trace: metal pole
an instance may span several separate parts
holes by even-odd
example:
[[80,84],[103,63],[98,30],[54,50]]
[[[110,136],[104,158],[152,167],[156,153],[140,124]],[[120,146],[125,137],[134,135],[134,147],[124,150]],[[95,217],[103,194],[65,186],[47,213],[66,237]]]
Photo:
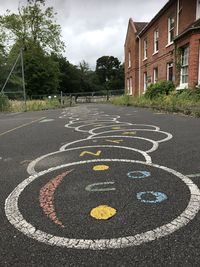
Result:
[[20,56],[20,54],[18,54],[18,56],[9,74],[2,88],[1,92],[3,92],[5,88],[5,86],[6,86],[9,79],[17,63]]
[[22,72],[22,77],[23,91],[24,99],[25,111],[27,111],[26,96],[25,84],[24,69],[24,65],[23,54],[23,50],[21,47],[20,55],[21,53],[21,58]]

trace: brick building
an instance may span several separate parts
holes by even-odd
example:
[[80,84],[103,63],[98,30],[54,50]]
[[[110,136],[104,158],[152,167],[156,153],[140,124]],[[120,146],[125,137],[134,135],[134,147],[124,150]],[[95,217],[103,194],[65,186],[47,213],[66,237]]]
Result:
[[143,94],[149,84],[154,83],[160,80],[172,80],[175,84],[177,89],[193,88],[200,84],[200,4],[200,0],[169,0],[166,4],[149,23],[143,22],[135,22],[131,19],[129,19],[128,28],[125,43],[125,84],[126,92],[131,95],[139,95]]

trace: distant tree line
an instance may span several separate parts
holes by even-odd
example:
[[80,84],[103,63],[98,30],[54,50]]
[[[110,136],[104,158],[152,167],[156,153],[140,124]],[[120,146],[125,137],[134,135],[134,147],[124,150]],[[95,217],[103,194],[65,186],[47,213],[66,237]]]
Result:
[[[2,16],[0,16],[0,91],[10,70],[18,55],[21,48],[23,49],[25,73],[26,92],[28,96],[37,95],[42,95],[55,94],[61,91],[64,93],[87,92],[96,91],[107,89],[114,90],[124,88],[124,66],[116,57],[110,56],[103,56],[96,60],[96,70],[91,70],[87,62],[83,61],[77,66],[70,63],[62,54],[65,49],[65,45],[62,40],[61,35],[61,27],[56,23],[55,16],[56,14],[52,7],[45,7],[45,0],[27,0],[26,5],[19,7],[17,15],[8,11]],[[12,75],[7,86],[10,91],[21,86],[22,82],[20,72],[21,70],[18,64]]]

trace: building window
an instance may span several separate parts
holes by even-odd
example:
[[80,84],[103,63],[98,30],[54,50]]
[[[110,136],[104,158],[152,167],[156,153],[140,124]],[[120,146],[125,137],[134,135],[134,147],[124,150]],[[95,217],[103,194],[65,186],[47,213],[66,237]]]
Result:
[[148,79],[147,72],[144,72],[144,92],[145,92],[148,86]]
[[147,39],[145,39],[144,42],[144,59],[147,59]]
[[127,94],[129,94],[130,86],[129,82],[129,78],[127,78]]
[[129,82],[130,80],[129,90],[129,95],[132,95],[132,90],[133,86],[132,85],[132,77],[131,76]]
[[128,66],[130,69],[131,65],[131,52],[129,50],[128,55]]
[[154,84],[157,83],[158,79],[158,68],[154,68],[154,70],[153,75],[154,73],[153,78]]
[[174,38],[174,18],[170,17],[169,19],[168,17],[168,44],[171,44],[173,42]]
[[199,19],[200,17],[200,0],[197,0],[196,9],[196,19]]
[[172,63],[168,63],[167,66],[167,80],[172,81],[173,81],[173,63],[171,62]]
[[183,85],[187,86],[188,84],[188,71],[189,55],[189,47],[184,47],[183,49],[182,47],[181,60],[181,71],[180,84]]
[[158,49],[158,43],[159,33],[157,29],[155,32],[154,30],[154,53],[158,52],[159,47]]

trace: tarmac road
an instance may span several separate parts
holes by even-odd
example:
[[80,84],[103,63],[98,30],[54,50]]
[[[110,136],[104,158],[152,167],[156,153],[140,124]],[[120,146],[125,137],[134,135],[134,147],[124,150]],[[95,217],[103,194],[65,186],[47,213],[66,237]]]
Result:
[[0,114],[0,203],[1,207],[0,228],[0,266],[141,266],[199,266],[200,254],[199,224],[200,220],[200,119],[174,114],[166,114],[133,107],[124,107],[102,104],[89,104],[64,109],[24,113]]

